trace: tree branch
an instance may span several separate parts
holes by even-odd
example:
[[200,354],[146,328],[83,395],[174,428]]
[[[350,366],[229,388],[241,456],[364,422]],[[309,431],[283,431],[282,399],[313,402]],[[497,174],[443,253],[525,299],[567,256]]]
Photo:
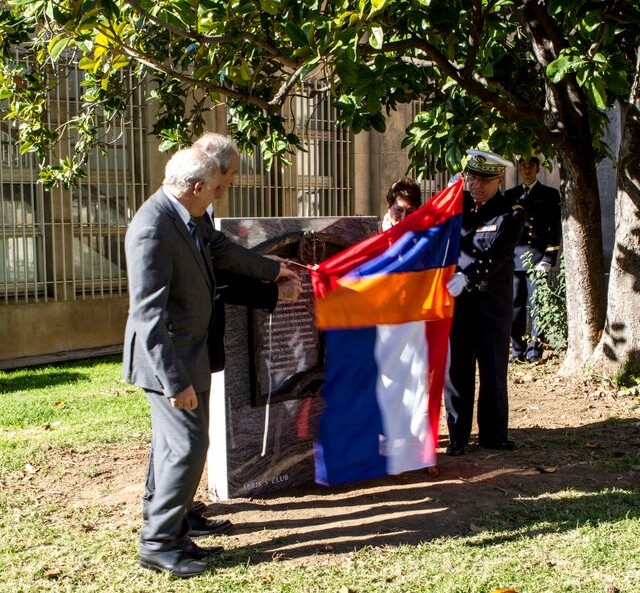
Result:
[[[238,39],[228,36],[210,36],[199,32],[192,29],[187,31],[175,26],[168,22],[158,18],[142,7],[137,0],[126,0],[124,1],[142,16],[148,19],[158,26],[177,36],[185,39],[194,40],[204,44],[217,44],[222,45],[234,41]],[[247,41],[259,47],[265,51],[273,58],[283,65],[292,68],[297,68],[299,64],[278,50],[274,45],[270,44],[265,40],[255,35],[248,32],[243,32],[240,37],[241,40]]]
[[[464,68],[449,61],[447,57],[427,40],[415,39],[391,42],[380,49],[378,53],[403,52],[409,49],[416,49],[425,53],[445,75],[451,78],[468,92],[478,97],[485,105],[495,108],[513,121],[534,120],[541,120],[542,114],[539,110],[532,108],[530,101],[519,97],[495,82],[491,83],[486,79],[473,71],[469,76],[464,76]],[[496,87],[496,91],[491,90],[490,85]]]

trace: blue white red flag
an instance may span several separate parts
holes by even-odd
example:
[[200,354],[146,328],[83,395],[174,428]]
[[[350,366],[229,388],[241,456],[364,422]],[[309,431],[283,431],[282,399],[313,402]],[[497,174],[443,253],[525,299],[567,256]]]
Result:
[[462,199],[462,180],[436,195],[418,210],[393,227],[351,247],[318,265],[312,272],[317,327],[324,332],[326,357],[323,396],[325,406],[320,418],[315,448],[316,482],[329,485],[367,479],[435,465],[439,418],[454,300],[446,290],[446,283],[454,274],[459,255]]

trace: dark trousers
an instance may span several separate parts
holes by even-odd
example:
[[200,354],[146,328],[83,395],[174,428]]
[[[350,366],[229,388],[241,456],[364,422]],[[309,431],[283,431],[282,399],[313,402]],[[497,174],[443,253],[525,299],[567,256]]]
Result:
[[140,537],[140,551],[145,553],[178,549],[180,541],[190,530],[186,515],[190,508],[204,469],[208,447],[209,409],[209,391],[197,393],[198,407],[194,410],[173,409],[168,397],[152,392],[146,393],[151,408],[152,436],[143,504],[143,527]]
[[466,446],[470,439],[473,417],[477,363],[479,378],[477,417],[480,442],[491,443],[506,441],[508,434],[508,412],[507,375],[509,356],[509,342],[511,311],[511,304],[502,299],[502,304],[491,295],[477,291],[465,292],[457,300],[450,338],[450,354],[445,390],[445,405],[450,441],[460,446]]
[[541,357],[543,352],[543,346],[544,338],[537,327],[535,317],[532,318],[530,339],[527,339],[527,331],[530,303],[530,299],[535,289],[535,284],[528,275],[526,271],[515,271],[513,279],[513,293],[514,297],[511,333],[511,356],[515,358],[530,358],[534,356]]

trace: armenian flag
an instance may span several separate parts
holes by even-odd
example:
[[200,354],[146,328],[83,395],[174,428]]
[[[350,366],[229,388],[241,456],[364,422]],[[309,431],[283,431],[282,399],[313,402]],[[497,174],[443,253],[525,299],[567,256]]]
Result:
[[454,300],[446,290],[446,284],[455,272],[459,256],[463,181],[459,181],[436,195],[415,212],[396,225],[345,250],[315,267],[312,274],[316,326],[324,332],[326,360],[323,392],[324,408],[319,420],[318,433],[314,449],[317,482],[328,485],[363,480],[435,465],[439,418]]

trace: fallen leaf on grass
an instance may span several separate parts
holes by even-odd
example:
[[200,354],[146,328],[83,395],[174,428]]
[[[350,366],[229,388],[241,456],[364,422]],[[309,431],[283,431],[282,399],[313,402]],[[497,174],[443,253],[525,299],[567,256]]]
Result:
[[593,449],[597,449],[601,447],[600,443],[588,442],[586,444],[585,442],[585,447],[588,448]]
[[43,577],[49,579],[56,579],[62,575],[61,571],[57,569],[51,569],[49,570],[48,570],[43,573]]
[[65,403],[62,401],[58,401],[53,404],[55,408],[61,408],[65,406]]
[[490,592],[491,593],[518,593],[515,589],[509,588],[501,588],[499,589],[495,589]]
[[353,589],[350,587],[346,586],[342,586],[339,591],[339,593],[355,593],[355,589]]
[[554,465],[555,466],[536,466],[536,468],[535,469],[541,473],[545,473],[546,474],[550,473],[554,473],[557,471],[558,467]]

